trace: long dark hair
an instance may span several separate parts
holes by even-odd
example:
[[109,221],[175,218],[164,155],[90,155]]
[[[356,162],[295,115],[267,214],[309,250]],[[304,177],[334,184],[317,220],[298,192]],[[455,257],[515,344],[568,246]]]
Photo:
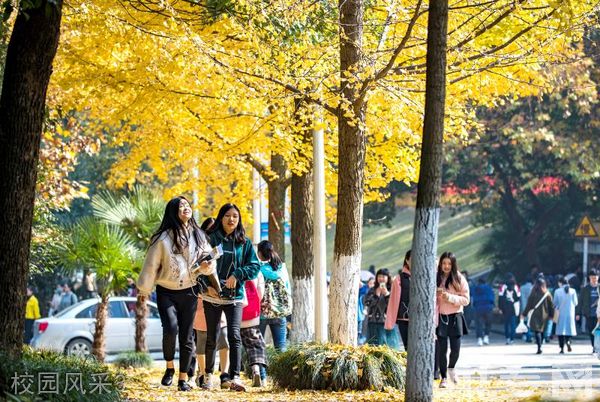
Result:
[[266,259],[274,270],[277,270],[281,268],[283,263],[277,252],[273,249],[273,244],[267,240],[264,240],[257,244],[257,250],[262,256],[262,257]]
[[200,227],[203,231],[208,232],[212,227],[215,223],[215,219],[211,217],[209,217],[204,220],[200,226]]
[[[160,237],[163,233],[171,230],[173,234],[174,249],[174,253],[182,254],[185,247],[187,247],[188,237],[188,232],[179,218],[179,206],[182,200],[189,202],[184,196],[178,196],[171,199],[166,205],[164,214],[159,229],[152,235],[150,245],[153,245]],[[192,232],[197,245],[202,245],[200,229],[192,215],[187,226],[192,228]]]
[[[377,278],[379,275],[383,275],[387,276],[387,279],[386,286],[389,292],[389,290],[391,290],[392,283],[392,279],[389,270],[385,268],[383,268],[378,270],[375,277],[376,285],[377,286],[379,286],[379,284],[377,280]],[[376,289],[376,288],[377,287],[373,288]]]
[[451,262],[451,270],[443,286],[447,289],[452,285],[456,289],[460,289],[460,274],[458,268],[456,256],[451,252],[448,251],[443,253],[440,257],[437,270],[437,285],[438,287],[442,286],[442,279],[444,274],[442,270],[442,263],[444,259],[449,259]]
[[410,266],[407,261],[411,259],[411,251],[410,249],[406,252],[403,264],[403,268],[410,270]]
[[246,239],[245,230],[242,223],[242,217],[241,213],[239,209],[236,205],[231,203],[227,203],[221,207],[215,220],[215,224],[210,228],[209,233],[213,233],[219,230],[225,234],[222,221],[225,215],[230,209],[234,209],[237,211],[239,218],[238,223],[234,231],[231,235],[236,243],[245,243]]

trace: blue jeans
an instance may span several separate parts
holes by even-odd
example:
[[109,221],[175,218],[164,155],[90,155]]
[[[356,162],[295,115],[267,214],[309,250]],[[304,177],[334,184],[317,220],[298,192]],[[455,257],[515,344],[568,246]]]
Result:
[[384,327],[384,323],[374,323],[368,322],[369,333],[369,337],[367,343],[374,345],[386,345],[386,332]]
[[516,316],[512,315],[508,316],[504,316],[504,325],[505,337],[509,340],[514,340],[515,336],[516,324]]
[[554,323],[553,320],[548,320],[547,323],[544,333],[544,338],[549,339],[552,334],[553,327]]
[[273,340],[274,346],[277,351],[286,351],[287,342],[286,338],[287,334],[287,322],[285,317],[281,318],[269,319],[261,319],[259,326],[260,331],[264,338],[267,326],[270,328]]

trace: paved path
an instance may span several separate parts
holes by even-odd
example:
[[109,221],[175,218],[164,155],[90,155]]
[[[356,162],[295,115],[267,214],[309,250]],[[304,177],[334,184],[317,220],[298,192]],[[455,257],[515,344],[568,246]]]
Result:
[[492,334],[490,345],[484,346],[477,346],[476,338],[471,335],[465,337],[461,350],[461,354],[457,367],[457,371],[462,378],[476,380],[480,379],[492,380],[497,379],[505,381],[521,381],[543,387],[572,388],[575,392],[589,389],[600,390],[600,361],[597,356],[592,354],[592,349],[588,339],[576,339],[573,343],[573,351],[560,354],[557,339],[542,347],[543,352],[540,356],[535,354],[537,348],[535,344],[525,342],[519,339],[512,345],[506,345],[503,336]]

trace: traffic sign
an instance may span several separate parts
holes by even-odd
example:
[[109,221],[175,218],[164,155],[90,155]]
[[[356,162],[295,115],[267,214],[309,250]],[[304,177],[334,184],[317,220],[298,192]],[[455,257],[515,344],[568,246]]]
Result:
[[591,220],[588,216],[584,216],[582,219],[575,232],[575,237],[585,237],[583,238],[592,237],[598,237],[598,232],[594,226]]

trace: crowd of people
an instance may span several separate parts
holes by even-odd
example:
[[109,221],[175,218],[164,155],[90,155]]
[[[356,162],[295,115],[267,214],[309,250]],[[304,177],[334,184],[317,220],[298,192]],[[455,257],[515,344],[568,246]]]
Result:
[[[190,391],[190,379],[195,376],[197,386],[206,389],[217,387],[239,391],[247,390],[239,375],[242,369],[242,350],[245,350],[253,387],[265,386],[267,364],[265,334],[269,327],[276,350],[285,350],[287,341],[287,320],[292,312],[292,298],[287,268],[269,241],[261,241],[256,249],[245,233],[240,210],[235,204],[223,204],[215,219],[209,217],[200,226],[195,221],[189,201],[184,197],[175,197],[168,202],[159,228],[152,237],[142,270],[137,280],[129,278],[123,295],[147,297],[157,303],[163,331],[162,349],[167,368],[160,382],[165,386],[172,385],[175,374],[174,358],[177,339],[179,343],[179,370],[177,386],[180,391]],[[437,264],[434,324],[435,332],[435,377],[442,388],[458,381],[455,368],[459,358],[462,338],[474,324],[478,346],[489,345],[492,323],[501,317],[507,346],[513,344],[519,335],[527,342],[535,342],[538,354],[542,354],[542,345],[558,337],[559,353],[572,352],[572,342],[579,325],[584,325],[594,348],[594,331],[600,320],[598,270],[592,267],[586,279],[580,275],[546,276],[533,266],[529,278],[519,285],[513,274],[507,274],[501,283],[492,285],[480,276],[475,283],[459,269],[456,256],[451,252],[443,252]],[[408,353],[410,314],[411,250],[405,254],[403,266],[396,275],[384,268],[376,270],[371,266],[372,276],[360,282],[358,306],[358,344],[386,345],[399,350],[400,340]],[[88,271],[78,286],[81,296],[77,296],[68,282],[59,282],[49,303],[49,317],[79,302],[80,298],[97,297],[93,275]],[[30,343],[34,320],[40,318],[40,307],[33,288],[27,288],[25,343]],[[214,375],[217,350],[219,354],[219,378]]]
[[[199,227],[194,220],[189,202],[183,197],[176,197],[168,202],[160,228],[153,236],[143,268],[137,282],[137,290],[140,296],[148,296],[156,285],[157,302],[163,329],[163,353],[167,367],[160,383],[165,386],[171,386],[175,372],[174,360],[176,339],[179,339],[179,370],[177,387],[181,391],[188,391],[192,388],[188,382],[194,375],[197,364],[196,384],[200,387],[208,390],[218,386],[236,391],[246,391],[246,386],[240,378],[242,363],[242,347],[245,351],[252,376],[252,385],[258,387],[265,385],[267,362],[264,337],[266,328],[270,328],[276,350],[286,349],[286,317],[291,314],[292,305],[290,284],[285,266],[269,241],[259,243],[256,252],[250,239],[246,237],[239,208],[233,204],[224,204],[215,219],[209,218]],[[214,374],[217,349],[220,355],[220,374],[218,381]]]
[[[435,377],[440,379],[440,387],[446,387],[449,381],[457,383],[457,377],[454,369],[460,354],[461,339],[474,325],[478,346],[489,345],[492,323],[501,320],[507,345],[512,345],[519,335],[527,342],[535,343],[537,347],[536,354],[542,354],[542,345],[558,337],[559,354],[572,351],[573,337],[577,335],[577,328],[583,326],[590,339],[594,353],[594,331],[600,321],[598,270],[593,267],[588,274],[587,283],[582,287],[581,275],[553,276],[545,275],[533,266],[530,278],[519,286],[514,275],[508,273],[501,283],[489,284],[484,277],[479,277],[476,282],[470,280],[467,273],[459,271],[456,258],[452,253],[446,252],[440,257],[437,269],[437,281],[436,308],[434,323],[436,330]],[[373,277],[360,284],[359,295],[358,342],[396,347],[394,334],[399,333],[404,349],[408,351],[408,338],[411,267],[411,252],[407,251],[401,270],[393,278],[388,269],[379,269]]]

